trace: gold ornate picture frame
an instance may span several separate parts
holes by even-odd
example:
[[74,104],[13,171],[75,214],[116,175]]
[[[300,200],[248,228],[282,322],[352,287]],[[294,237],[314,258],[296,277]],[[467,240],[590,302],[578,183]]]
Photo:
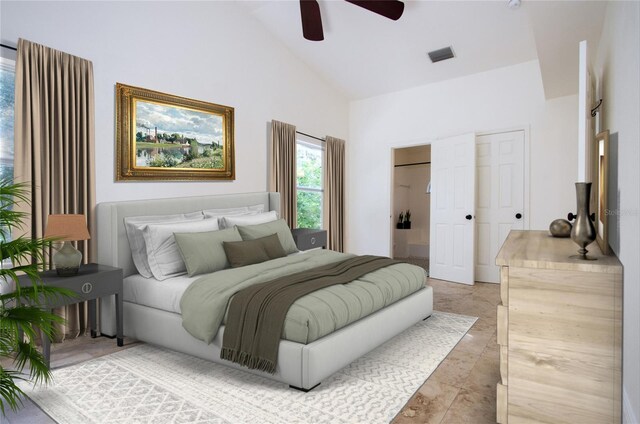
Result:
[[596,231],[596,240],[603,254],[607,255],[609,253],[608,234],[608,217],[609,211],[607,207],[608,203],[608,189],[609,155],[609,131],[607,130],[597,134],[594,140],[594,184],[595,188],[594,193],[595,197],[596,215],[595,223]]
[[116,181],[131,181],[235,180],[234,148],[234,108],[116,83]]

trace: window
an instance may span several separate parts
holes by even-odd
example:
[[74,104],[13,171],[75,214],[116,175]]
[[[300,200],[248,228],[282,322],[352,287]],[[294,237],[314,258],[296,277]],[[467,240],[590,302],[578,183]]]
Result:
[[322,215],[323,207],[323,197],[324,193],[323,184],[323,171],[324,149],[322,142],[299,134],[296,147],[297,165],[297,228],[322,228],[323,219]]
[[[14,96],[15,74],[15,61],[0,57],[0,178],[3,180],[7,179],[11,182],[13,181],[14,157]],[[10,234],[7,232],[4,236],[6,242],[11,240]],[[3,262],[2,267],[11,264]]]
[[14,94],[15,72],[15,61],[0,57],[0,178],[4,179],[9,177],[12,181],[13,175],[14,128]]

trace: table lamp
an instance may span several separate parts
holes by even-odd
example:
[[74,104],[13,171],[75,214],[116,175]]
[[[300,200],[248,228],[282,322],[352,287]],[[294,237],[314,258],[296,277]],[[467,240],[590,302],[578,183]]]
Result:
[[86,219],[83,214],[56,214],[48,216],[44,238],[55,238],[64,242],[63,246],[53,255],[53,262],[58,275],[61,276],[72,276],[77,274],[82,260],[82,253],[69,242],[73,241],[86,240],[90,238],[87,228]]

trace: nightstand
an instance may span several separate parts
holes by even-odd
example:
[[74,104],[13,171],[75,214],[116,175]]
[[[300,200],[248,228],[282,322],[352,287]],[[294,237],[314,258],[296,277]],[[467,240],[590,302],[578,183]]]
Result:
[[[81,265],[78,275],[67,277],[59,277],[55,270],[46,271],[40,274],[43,284],[48,286],[66,288],[76,293],[75,297],[57,297],[43,301],[42,305],[48,309],[52,309],[84,301],[89,301],[89,326],[92,338],[96,337],[97,333],[96,304],[97,299],[104,296],[115,295],[116,303],[117,331],[117,346],[123,346],[123,273],[122,269],[104,265],[94,264]],[[46,337],[42,337],[43,354],[47,364],[49,366],[50,354],[50,340]],[[27,276],[19,276],[19,283],[21,287],[29,287],[33,285]]]
[[316,248],[327,248],[327,231],[320,229],[297,228],[292,230],[292,234],[297,247],[300,250],[308,250]]

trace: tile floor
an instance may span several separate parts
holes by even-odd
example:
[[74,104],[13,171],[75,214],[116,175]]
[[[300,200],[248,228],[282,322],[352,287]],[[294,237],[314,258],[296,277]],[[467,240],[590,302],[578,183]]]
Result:
[[422,423],[468,423],[472,424],[495,423],[496,409],[496,385],[499,380],[499,351],[496,342],[496,306],[500,301],[499,284],[480,283],[470,286],[431,279],[429,283],[434,288],[434,310],[475,316],[479,318],[470,330],[393,420],[393,424]]
[[[393,420],[393,424],[420,423],[469,423],[478,424],[495,422],[495,386],[499,379],[499,352],[496,343],[496,306],[499,302],[499,285],[482,283],[469,286],[431,279],[429,283],[434,289],[434,310],[464,314],[480,317],[477,322]],[[52,367],[56,368],[81,362],[120,350],[114,340],[100,337],[94,339],[85,336],[52,346]],[[48,424],[54,422],[29,400],[25,398],[24,407],[17,413],[9,413],[4,420],[11,424]],[[125,340],[125,348],[135,345],[131,340]]]

